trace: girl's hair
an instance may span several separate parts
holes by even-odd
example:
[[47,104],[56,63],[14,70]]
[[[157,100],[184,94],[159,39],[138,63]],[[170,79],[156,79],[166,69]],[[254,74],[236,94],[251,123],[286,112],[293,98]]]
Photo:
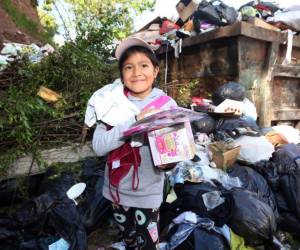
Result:
[[150,50],[144,47],[140,46],[133,46],[129,48],[128,48],[122,55],[118,63],[119,71],[122,79],[123,79],[122,72],[123,65],[126,60],[132,55],[136,53],[142,53],[146,55],[150,60],[154,67],[159,67],[159,62],[155,54]]

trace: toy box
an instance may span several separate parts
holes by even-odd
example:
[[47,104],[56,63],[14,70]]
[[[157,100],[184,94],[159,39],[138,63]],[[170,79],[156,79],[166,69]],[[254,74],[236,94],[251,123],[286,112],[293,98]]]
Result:
[[182,123],[168,127],[152,131],[148,133],[148,138],[151,150],[153,161],[155,166],[188,160],[193,158],[195,154],[195,145],[190,123],[189,121]]

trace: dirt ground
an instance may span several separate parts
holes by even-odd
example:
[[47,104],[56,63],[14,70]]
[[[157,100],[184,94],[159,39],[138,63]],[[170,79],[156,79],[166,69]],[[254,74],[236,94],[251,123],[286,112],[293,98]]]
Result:
[[88,236],[88,250],[108,250],[113,249],[109,247],[111,244],[119,241],[119,237],[118,235],[119,231],[113,223],[106,223],[102,228],[92,233]]
[[[16,26],[15,24],[6,12],[0,2],[0,43],[1,43],[6,42],[14,42],[28,44],[33,43],[31,42],[38,43],[39,41],[29,35],[23,30]],[[21,1],[17,0],[12,0],[13,4],[30,20],[34,21],[39,24],[41,30],[42,27],[41,27],[36,7],[35,7],[31,4],[31,0],[25,0]],[[1,48],[1,44],[0,44],[0,48]]]

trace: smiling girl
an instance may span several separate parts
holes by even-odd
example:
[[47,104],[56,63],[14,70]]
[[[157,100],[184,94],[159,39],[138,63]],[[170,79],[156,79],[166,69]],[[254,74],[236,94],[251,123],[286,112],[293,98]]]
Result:
[[[146,138],[139,139],[140,147],[132,146],[132,142],[122,140],[123,131],[127,130],[136,121],[142,119],[147,115],[158,111],[154,109],[150,105],[161,97],[166,95],[163,91],[153,87],[153,85],[159,72],[159,66],[158,61],[153,51],[149,45],[141,39],[135,38],[128,38],[121,42],[116,51],[116,57],[118,60],[123,91],[129,106],[133,104],[137,111],[129,113],[122,112],[118,114],[122,122],[112,126],[102,121],[99,122],[94,133],[93,140],[93,148],[97,155],[102,156],[108,155],[103,191],[104,197],[112,202],[113,214],[114,218],[122,233],[123,240],[127,249],[144,249],[148,250],[157,249],[158,241],[158,231],[159,209],[163,199],[164,173],[154,166],[151,156],[149,145]],[[177,106],[174,100],[169,97],[169,101],[162,106],[160,110],[166,110]],[[118,106],[123,109],[127,104],[125,103]],[[110,98],[111,102],[117,101]]]

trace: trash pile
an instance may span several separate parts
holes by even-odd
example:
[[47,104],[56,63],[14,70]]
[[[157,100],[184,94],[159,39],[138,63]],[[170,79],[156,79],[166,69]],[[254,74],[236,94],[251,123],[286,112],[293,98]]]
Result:
[[[202,114],[201,119],[191,122],[196,149],[194,159],[178,162],[172,170],[166,171],[165,199],[161,207],[160,234],[160,249],[164,250],[179,249],[252,249],[263,246],[267,249],[291,249],[281,232],[288,232],[295,240],[300,238],[300,212],[299,208],[300,196],[300,139],[299,130],[286,125],[280,125],[269,128],[260,128],[256,123],[257,114],[253,104],[245,96],[245,88],[237,82],[228,82],[220,87],[213,95],[211,102],[198,102],[192,107]],[[88,158],[84,161],[81,175],[78,179],[71,172],[63,172],[59,175],[50,168],[41,179],[30,180],[33,199],[25,203],[12,214],[0,214],[0,249],[87,249],[87,235],[102,227],[111,215],[110,203],[102,197],[103,176],[106,159]],[[0,196],[1,205],[8,205],[20,198],[12,180],[7,180],[0,183],[1,191]],[[215,111],[225,103],[229,106],[222,111]],[[82,191],[82,196],[78,197]]]
[[37,63],[41,61],[43,57],[47,56],[49,53],[53,53],[55,51],[53,47],[48,44],[44,45],[46,46],[40,47],[35,44],[34,43],[29,45],[25,44],[15,43],[3,43],[4,47],[2,49],[0,53],[0,71],[2,71],[8,67],[11,63],[19,59],[25,55],[27,55],[31,63]]
[[[35,178],[31,177],[29,184],[34,196],[32,200],[26,202],[14,212],[0,215],[0,248],[3,249],[64,249],[83,250],[87,249],[87,235],[105,223],[110,215],[110,204],[102,195],[102,190],[105,161],[103,159],[87,158],[83,163],[81,176],[77,179],[73,172],[62,172],[58,174],[53,168],[49,168],[43,177]],[[0,183],[1,189],[1,205],[10,206],[13,202],[17,201],[19,192],[14,188],[14,180],[7,180]],[[83,193],[77,200],[77,198],[83,191]]]
[[[283,240],[280,232],[287,232],[298,240],[300,235],[299,207],[300,181],[300,135],[298,130],[286,125],[280,125],[268,128],[259,128],[256,123],[257,116],[250,100],[245,101],[245,90],[243,86],[235,82],[230,82],[221,86],[212,96],[212,104],[202,103],[195,106],[199,111],[207,113],[202,119],[192,122],[193,132],[197,149],[195,157],[191,160],[178,163],[175,168],[167,173],[169,184],[168,194],[161,208],[161,249],[253,249],[264,246],[264,249],[291,249],[289,244]],[[217,108],[227,101],[227,105],[239,103],[240,110],[236,107],[231,111],[216,112]]]
[[259,26],[277,31],[290,29],[294,34],[298,34],[300,30],[300,6],[292,6],[288,8],[281,8],[272,2],[264,1],[251,1],[236,9],[226,4],[220,0],[203,1],[189,0],[180,0],[175,7],[179,16],[177,20],[171,20],[167,18],[156,18],[147,25],[133,35],[143,39],[153,46],[153,49],[157,49],[164,44],[169,44],[175,49],[175,57],[178,57],[181,51],[181,47],[182,39],[195,36],[215,29],[219,27],[230,25],[238,21],[246,21]]
[[17,79],[16,73],[20,67],[21,63],[23,57],[28,57],[29,61],[33,63],[37,63],[41,61],[44,57],[55,51],[51,45],[47,44],[41,47],[33,43],[29,45],[28,44],[12,43],[4,43],[0,45],[1,49],[0,54],[0,89],[4,89],[10,85],[15,83],[20,79]]
[[[165,199],[161,207],[160,236],[162,250],[181,249],[254,249],[262,246],[266,249],[290,249],[292,245],[282,236],[282,232],[286,232],[296,240],[300,238],[300,141],[299,130],[287,125],[279,125],[268,128],[260,128],[257,124],[257,114],[255,106],[246,96],[245,89],[240,83],[228,82],[214,92],[211,100],[193,98],[192,110],[202,113],[202,118],[191,123],[193,135],[196,145],[196,154],[193,159],[179,162],[175,168],[166,172],[167,177],[165,195]],[[109,203],[102,197],[103,173],[105,160],[86,159],[81,177],[77,179],[73,173],[65,172],[59,175],[49,169],[42,179],[31,183],[32,199],[24,204],[13,213],[0,215],[0,249],[87,249],[87,235],[101,227],[110,216]],[[135,35],[141,37],[157,48],[165,43],[175,47],[175,57],[180,55],[182,39],[206,32],[242,20],[252,22],[253,18],[258,18],[282,30],[291,29],[295,33],[299,32],[299,8],[282,9],[272,3],[252,1],[236,10],[220,1],[207,1],[181,0],[176,7],[180,18],[176,22],[166,19],[156,19]],[[10,76],[18,67],[18,58],[24,53],[28,53],[31,62],[37,63],[46,55],[53,52],[53,48],[48,46],[40,48],[34,45],[5,44],[0,56],[0,88],[6,88],[11,82],[5,81],[5,76]],[[40,135],[40,142],[49,141],[53,138],[67,136],[77,139],[82,129],[77,119],[79,114],[71,114],[59,120],[60,126],[74,131],[70,134],[63,128],[60,133]],[[16,191],[14,180],[0,181],[0,202],[2,206],[12,204],[17,201],[23,201]],[[63,96],[41,85],[37,95],[47,102],[59,103]],[[32,124],[34,128],[45,127],[44,130],[56,129],[55,119]],[[14,144],[10,141],[0,145],[1,151]],[[77,198],[81,191],[83,194]]]

